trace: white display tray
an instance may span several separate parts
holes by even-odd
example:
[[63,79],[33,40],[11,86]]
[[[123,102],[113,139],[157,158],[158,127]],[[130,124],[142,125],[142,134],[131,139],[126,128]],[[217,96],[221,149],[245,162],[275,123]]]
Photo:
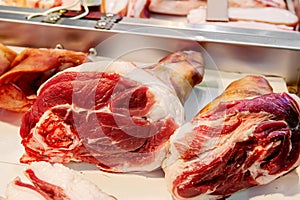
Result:
[[[83,176],[90,180],[101,188],[105,192],[114,196],[119,200],[172,200],[171,194],[167,191],[162,171],[160,170],[145,174],[141,173],[131,174],[113,174],[102,172],[95,167],[84,163],[71,163],[66,166],[81,172]],[[19,159],[24,151],[19,134],[19,126],[21,115],[2,110],[0,112],[0,169],[1,173],[0,184],[0,197],[5,195],[6,185],[12,181],[15,177],[19,176],[22,180],[26,180],[23,171],[27,166],[19,163]],[[206,70],[203,82],[196,87],[190,97],[185,106],[186,109],[187,119],[191,119],[201,108],[223,91],[226,86],[231,82],[244,76],[244,74],[219,72],[211,70]],[[291,200],[296,200],[300,199],[299,169],[296,169],[287,175],[278,179],[270,184],[263,186],[258,186],[235,194],[228,199],[233,200],[248,199],[255,200],[265,199],[280,200],[284,199]],[[284,80],[280,78],[270,77],[269,80],[275,92],[280,92],[287,91],[286,84]]]

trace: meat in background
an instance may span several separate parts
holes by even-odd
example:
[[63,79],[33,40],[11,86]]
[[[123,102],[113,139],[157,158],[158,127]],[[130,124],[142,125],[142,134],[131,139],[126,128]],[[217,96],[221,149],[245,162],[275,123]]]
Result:
[[8,47],[0,43],[0,76],[6,72],[9,68],[11,64],[17,55],[17,53]]
[[31,106],[35,100],[38,88],[48,79],[56,73],[65,69],[79,65],[85,62],[89,61],[86,53],[57,49],[44,49],[26,48],[21,53],[17,54],[10,50],[6,47],[2,47],[2,49],[6,49],[4,54],[2,52],[3,58],[2,62],[6,62],[2,66],[4,72],[0,77],[0,108],[15,112],[26,112]]

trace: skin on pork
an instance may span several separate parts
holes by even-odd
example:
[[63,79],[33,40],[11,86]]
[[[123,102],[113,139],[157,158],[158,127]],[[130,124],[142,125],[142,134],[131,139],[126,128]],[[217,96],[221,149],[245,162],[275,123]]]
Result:
[[299,127],[300,117],[299,104],[293,97],[285,93],[272,93],[272,89],[269,84],[263,77],[253,76],[248,76],[230,84],[224,93],[200,111],[196,117],[176,130],[170,140],[169,154],[163,165],[166,180],[169,190],[176,199],[221,199],[243,189],[262,184],[266,184],[291,171],[300,164],[300,132]]

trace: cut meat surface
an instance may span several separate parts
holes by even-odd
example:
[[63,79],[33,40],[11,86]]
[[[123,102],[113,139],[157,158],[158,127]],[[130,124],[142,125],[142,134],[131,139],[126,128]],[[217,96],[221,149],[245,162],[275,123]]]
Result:
[[[299,126],[300,116],[299,105],[291,96],[285,93],[268,93],[269,84],[263,86],[264,80],[257,84],[257,90],[255,90],[255,84],[249,88],[244,97],[245,92],[240,92],[238,85],[245,80],[242,79],[231,85],[225,90],[225,94],[216,99],[217,103],[214,103],[205,108],[192,120],[178,129],[171,138],[170,143],[170,154],[164,163],[163,167],[165,171],[168,188],[176,199],[220,199],[229,196],[235,192],[254,186],[262,184],[266,184],[287,173],[299,165],[300,133]],[[226,90],[233,91],[235,87],[239,94],[235,95],[230,92],[226,94]],[[246,79],[248,83],[251,77],[247,76]],[[256,83],[257,83],[258,77],[255,77]]]
[[96,164],[102,170],[114,172],[143,171],[151,171],[160,167],[166,153],[166,147],[170,137],[174,132],[184,121],[184,113],[183,104],[192,88],[202,80],[203,72],[203,60],[200,53],[191,51],[185,51],[172,54],[166,57],[151,67],[140,69],[132,63],[124,62],[103,62],[87,63],[78,67],[67,70],[47,81],[39,90],[38,97],[31,110],[25,113],[23,117],[20,132],[26,152],[20,162],[44,161],[65,163],[72,161],[82,161]]
[[48,163],[44,162],[35,162],[28,166],[29,167],[25,170],[25,174],[31,183],[22,182],[20,178],[17,178],[7,186],[6,192],[6,196],[5,200],[59,200],[83,200],[81,199],[90,200],[117,200],[113,196],[109,195],[101,190],[94,184],[86,179],[76,172],[60,164],[56,164],[52,165]]
[[21,181],[20,178],[16,178],[13,182],[8,185],[6,191],[6,198],[2,198],[5,200],[21,200],[19,199],[28,200],[52,200],[46,193],[32,185]]
[[119,14],[123,16],[126,16],[128,7],[129,0],[102,0],[101,7],[101,12],[104,13],[108,13]]

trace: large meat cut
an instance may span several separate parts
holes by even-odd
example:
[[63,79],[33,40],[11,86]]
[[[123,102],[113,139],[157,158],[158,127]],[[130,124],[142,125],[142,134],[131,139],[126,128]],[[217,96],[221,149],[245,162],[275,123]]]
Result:
[[298,103],[288,93],[273,93],[268,83],[262,77],[248,76],[231,84],[220,97],[208,105],[193,119],[178,129],[170,139],[170,153],[163,165],[169,190],[176,199],[220,199],[229,196],[235,192],[254,186],[268,183],[290,171],[300,164],[300,131],[299,127],[300,113]]
[[[275,8],[267,7],[269,8],[228,8],[228,16],[231,23],[242,22],[250,24],[265,23],[265,26],[269,26],[272,25],[278,28],[282,27],[282,30],[285,26],[286,28],[291,27],[291,28],[296,26],[299,20],[297,16],[291,12],[285,9]],[[206,8],[199,8],[197,9],[191,10],[187,17],[188,21],[191,23],[206,23]],[[227,22],[222,24],[229,23]]]
[[183,103],[195,85],[201,82],[204,70],[203,59],[201,53],[193,51],[182,51],[168,55],[156,64],[142,69],[129,62],[117,61],[109,62],[103,61],[86,63],[78,67],[68,69],[49,80],[39,89],[38,97],[31,109],[24,114],[20,130],[22,141],[26,152],[20,160],[24,163],[42,160],[52,162],[66,163],[72,161],[82,161],[96,164],[100,169],[113,172],[150,171],[160,167],[166,153],[166,148],[169,138],[184,121],[184,114]]

